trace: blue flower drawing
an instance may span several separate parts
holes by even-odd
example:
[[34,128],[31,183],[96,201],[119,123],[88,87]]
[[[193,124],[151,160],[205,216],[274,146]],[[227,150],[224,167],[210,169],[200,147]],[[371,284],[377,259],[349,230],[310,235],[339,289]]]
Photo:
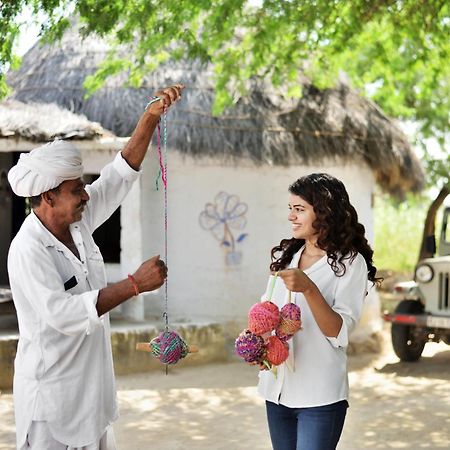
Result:
[[238,231],[243,230],[247,223],[245,215],[248,209],[247,204],[240,202],[238,196],[234,195],[230,195],[225,192],[219,192],[216,196],[213,203],[207,203],[204,210],[200,213],[199,221],[202,228],[211,232],[214,236],[226,250],[226,263],[229,265],[238,265],[241,261],[241,252],[236,251],[236,246],[244,241],[248,235],[247,233],[240,233],[236,239],[232,230]]

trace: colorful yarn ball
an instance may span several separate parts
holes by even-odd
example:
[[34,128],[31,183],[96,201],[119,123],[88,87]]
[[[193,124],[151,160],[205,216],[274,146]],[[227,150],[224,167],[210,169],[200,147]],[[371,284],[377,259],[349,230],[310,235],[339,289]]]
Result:
[[279,339],[277,336],[270,336],[267,341],[266,346],[266,359],[270,364],[275,366],[279,365],[285,361],[288,357],[289,353],[289,349],[287,344]]
[[263,338],[253,333],[249,330],[245,329],[238,337],[235,342],[235,349],[237,354],[244,359],[247,363],[257,362],[261,361],[264,355],[265,351],[265,347]]
[[280,320],[280,313],[278,308],[273,302],[269,301],[265,301],[260,303],[257,303],[250,308],[248,315],[248,327],[251,332],[256,334],[261,335],[265,333],[270,332],[275,329],[278,325]]
[[276,330],[276,335],[283,341],[290,339],[295,333],[301,329],[301,313],[300,309],[297,305],[292,303],[288,303],[281,308],[280,315],[280,322]]
[[181,359],[187,356],[189,349],[187,345],[181,337],[175,331],[165,331],[153,339],[150,343],[152,354],[165,364],[175,364]]

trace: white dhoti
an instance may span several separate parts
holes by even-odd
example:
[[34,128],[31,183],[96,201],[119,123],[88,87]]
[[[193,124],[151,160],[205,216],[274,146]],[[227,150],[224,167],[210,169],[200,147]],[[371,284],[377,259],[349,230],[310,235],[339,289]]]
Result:
[[56,441],[52,436],[46,421],[33,421],[30,427],[25,445],[19,450],[99,450],[117,450],[112,426],[109,426],[99,441],[83,447],[72,447]]

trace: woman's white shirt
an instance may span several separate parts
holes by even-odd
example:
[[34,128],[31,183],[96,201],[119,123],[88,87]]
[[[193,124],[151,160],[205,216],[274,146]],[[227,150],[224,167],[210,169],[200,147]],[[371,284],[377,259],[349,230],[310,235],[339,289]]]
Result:
[[[345,259],[346,272],[342,277],[336,276],[328,262],[326,255],[303,271],[317,286],[326,301],[334,311],[342,317],[342,327],[337,337],[325,337],[315,320],[303,293],[292,293],[292,301],[300,307],[302,315],[302,329],[288,341],[290,356],[287,362],[277,367],[276,375],[273,371],[261,371],[259,377],[258,392],[266,400],[292,408],[321,406],[348,399],[348,383],[346,350],[349,335],[359,321],[368,287],[367,266],[363,256],[358,253],[354,259]],[[282,279],[277,277],[271,300],[280,308],[288,302],[289,293]],[[293,258],[289,267],[297,269],[303,246]],[[267,300],[273,276],[271,276],[262,300]]]

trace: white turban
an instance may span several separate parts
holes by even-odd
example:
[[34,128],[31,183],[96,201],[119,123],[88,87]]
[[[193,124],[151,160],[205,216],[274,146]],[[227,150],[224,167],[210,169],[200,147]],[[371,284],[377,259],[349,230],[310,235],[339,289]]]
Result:
[[18,163],[8,172],[8,179],[12,189],[16,195],[23,197],[30,197],[39,195],[60,185],[63,181],[76,179],[81,177],[83,172],[82,160],[80,151],[72,144],[61,139],[33,149],[29,154],[21,154]]

